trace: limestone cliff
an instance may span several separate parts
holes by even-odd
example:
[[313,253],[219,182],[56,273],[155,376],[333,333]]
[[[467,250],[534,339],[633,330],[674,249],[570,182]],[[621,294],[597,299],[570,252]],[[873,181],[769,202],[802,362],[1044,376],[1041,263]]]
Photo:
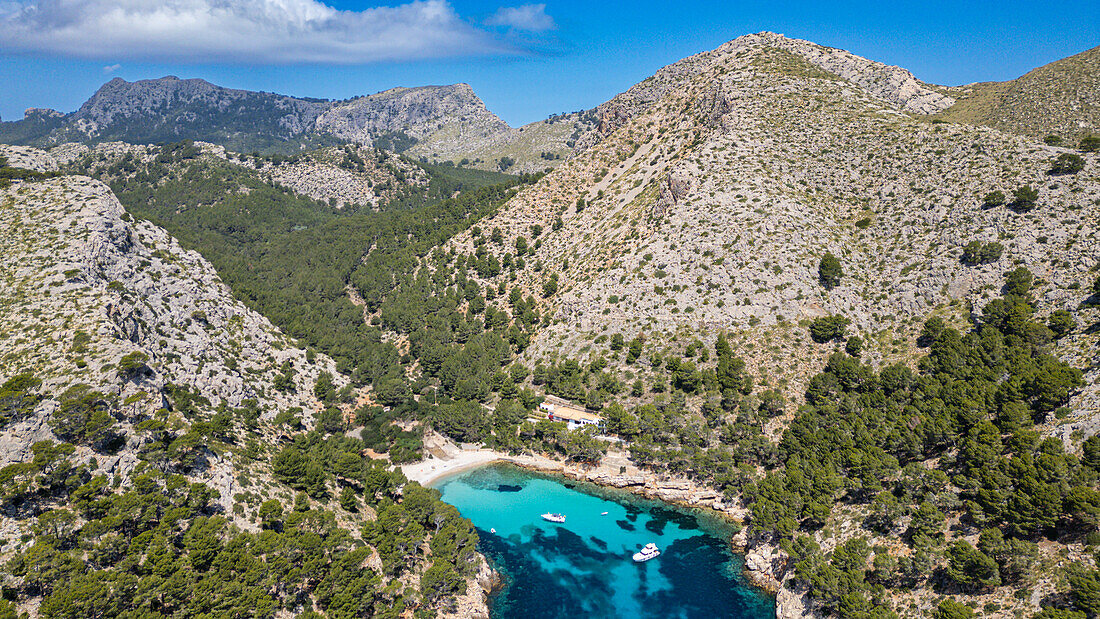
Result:
[[[341,380],[332,362],[322,355],[312,360],[266,320],[235,299],[210,265],[196,253],[184,250],[159,227],[130,218],[106,186],[89,178],[68,176],[43,182],[18,184],[0,194],[0,215],[4,228],[0,265],[6,283],[0,290],[5,311],[0,318],[4,338],[0,374],[6,377],[29,371],[42,380],[42,392],[57,395],[73,384],[85,384],[123,404],[118,412],[124,430],[168,405],[168,393],[180,386],[209,401],[210,406],[240,407],[255,399],[262,417],[268,419],[295,406],[310,412],[318,407],[311,388],[322,370]],[[0,429],[0,466],[27,460],[32,443],[53,437],[45,421],[58,402],[49,396],[30,417]],[[219,460],[204,474],[220,486],[227,511],[232,508],[234,476],[231,463]],[[101,464],[106,472],[123,473],[135,464],[141,439],[131,435],[130,444]],[[275,388],[274,381],[293,367],[291,388]],[[49,156],[39,153],[39,162],[48,167]]]

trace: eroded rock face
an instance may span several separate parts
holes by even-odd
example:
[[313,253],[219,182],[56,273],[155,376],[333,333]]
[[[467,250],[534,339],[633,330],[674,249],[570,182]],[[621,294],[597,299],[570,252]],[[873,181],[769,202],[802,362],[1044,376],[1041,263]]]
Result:
[[10,166],[42,172],[48,172],[57,170],[60,162],[52,155],[42,150],[30,147],[0,144],[0,155],[8,158]]
[[[309,412],[320,408],[311,391],[321,371],[332,373],[338,385],[346,384],[329,358],[319,355],[314,361],[265,319],[234,299],[211,265],[195,252],[184,250],[165,231],[149,223],[132,221],[106,185],[85,177],[65,176],[41,182],[17,182],[0,194],[0,271],[5,279],[0,298],[6,311],[0,314],[0,330],[12,336],[0,340],[0,382],[28,370],[43,381],[39,391],[45,397],[31,414],[0,429],[0,467],[32,458],[31,444],[55,439],[48,422],[62,392],[74,384],[85,384],[116,402],[111,412],[128,443],[116,452],[107,456],[78,445],[75,461],[97,460],[99,473],[126,478],[139,462],[138,453],[148,438],[133,430],[137,423],[169,405],[168,395],[174,387],[186,388],[214,408],[222,404],[233,409],[254,400],[266,419],[292,407],[301,407],[305,424],[314,422]],[[231,514],[235,496],[240,491],[234,462],[208,452],[193,473],[194,480],[208,483],[221,494],[217,501]],[[276,389],[275,378],[284,368],[293,368],[292,389]],[[50,161],[46,153],[21,153],[41,161]]]
[[491,568],[483,556],[478,555],[479,564],[477,572],[466,581],[466,594],[458,596],[453,607],[440,612],[437,616],[443,619],[488,619],[489,615],[488,606],[488,597],[491,592],[501,586],[501,576]]
[[653,209],[653,215],[659,217],[672,208],[686,196],[691,187],[691,179],[686,175],[677,171],[671,171],[665,178],[659,187],[659,195]]
[[585,476],[586,480],[597,484],[619,488],[623,488],[637,486],[644,486],[646,483],[646,478],[641,475],[612,475],[602,472],[592,472]]
[[[123,398],[144,390],[150,397],[146,406],[157,407],[166,381],[193,387],[216,406],[220,401],[237,408],[245,399],[262,397],[268,416],[291,406],[314,407],[311,388],[320,371],[336,372],[333,362],[321,356],[315,364],[306,361],[305,354],[265,319],[236,301],[211,266],[195,252],[184,250],[163,230],[149,223],[132,221],[107,186],[84,177],[64,177],[37,183],[19,183],[0,194],[0,217],[6,230],[0,267],[9,279],[3,294],[14,310],[0,318],[9,333],[34,333],[36,337],[6,339],[2,345],[5,356],[0,371],[7,376],[26,368],[40,375],[48,392],[78,381],[118,393]],[[145,368],[131,376],[119,376],[118,359],[135,351],[148,357]],[[278,391],[271,386],[278,369],[286,361],[296,370],[294,391]]]
[[772,592],[777,592],[780,588],[780,582],[787,563],[787,555],[775,549],[767,548],[765,549],[754,549],[745,554],[745,569],[751,581],[758,586]]

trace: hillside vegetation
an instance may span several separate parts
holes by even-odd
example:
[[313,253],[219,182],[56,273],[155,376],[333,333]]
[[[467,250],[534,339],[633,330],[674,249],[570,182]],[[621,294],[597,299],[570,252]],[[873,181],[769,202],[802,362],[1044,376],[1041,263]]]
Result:
[[418,449],[416,437],[402,437],[381,409],[355,406],[355,395],[329,358],[300,349],[266,320],[232,297],[210,264],[153,225],[130,217],[105,185],[80,175],[41,180],[25,172],[0,193],[0,216],[5,230],[0,261],[3,344],[0,392],[0,522],[5,593],[0,614],[32,613],[42,617],[153,617],[223,615],[259,617],[321,612],[330,617],[395,616],[416,610],[428,616],[461,603],[457,598],[474,591],[473,603],[483,606],[483,592],[473,579],[483,564],[474,550],[477,538],[469,523],[429,492],[367,458],[364,439],[346,435],[349,426],[387,433],[394,448]]

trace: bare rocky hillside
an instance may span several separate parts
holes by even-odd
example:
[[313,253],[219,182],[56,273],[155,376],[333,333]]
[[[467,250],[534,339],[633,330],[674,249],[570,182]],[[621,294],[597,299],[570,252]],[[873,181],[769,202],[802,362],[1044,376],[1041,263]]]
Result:
[[[490,250],[514,254],[518,236],[534,249],[517,281],[538,296],[553,273],[558,275],[557,293],[547,300],[555,321],[538,336],[528,353],[530,357],[595,355],[613,334],[645,337],[647,350],[680,349],[694,338],[712,339],[721,331],[735,332],[741,351],[767,377],[797,397],[801,377],[814,372],[828,350],[810,341],[805,323],[827,314],[844,314],[878,360],[907,358],[922,323],[933,312],[961,320],[999,288],[1004,272],[1021,264],[1044,280],[1041,311],[1077,310],[1100,261],[1096,223],[1100,209],[1100,170],[1095,155],[1088,155],[1085,170],[1071,175],[1050,176],[1051,161],[1067,151],[989,129],[926,122],[903,112],[916,107],[931,112],[950,103],[899,70],[773,34],[747,36],[662,70],[626,99],[653,103],[624,105],[619,128],[532,187],[523,191],[481,228],[502,230],[503,242]],[[996,189],[1008,195],[1025,184],[1040,191],[1035,210],[983,206],[983,196]],[[970,266],[961,260],[963,246],[972,241],[1001,243],[1005,251],[995,262]],[[845,274],[839,286],[827,291],[818,280],[818,262],[828,251],[840,258]],[[1065,354],[1087,364],[1095,338],[1081,334],[1065,341]],[[469,236],[455,242],[472,250]]]
[[[164,407],[172,386],[190,389],[214,406],[241,407],[248,400],[262,400],[261,416],[270,419],[293,406],[312,411],[318,406],[311,391],[320,371],[335,373],[332,361],[324,357],[311,361],[265,319],[234,299],[211,266],[196,253],[184,250],[160,228],[130,219],[105,185],[83,177],[65,177],[37,184],[16,186],[0,196],[5,233],[3,240],[3,331],[5,335],[0,373],[9,377],[29,370],[43,381],[43,390],[58,393],[79,382],[125,403],[123,424],[136,423]],[[2,428],[0,465],[27,460],[32,443],[52,437],[45,420],[58,402],[45,399],[35,417]],[[235,484],[232,459],[217,460],[207,474],[231,512]],[[136,464],[140,441],[135,437],[135,444],[100,464],[105,472],[124,475]],[[284,363],[294,368],[294,390],[280,390],[272,387],[277,375],[284,374]]]
[[508,173],[533,173],[556,167],[577,152],[582,137],[594,129],[597,122],[596,109],[557,115],[544,120],[527,124],[517,128],[507,128],[468,142],[445,137],[446,131],[439,134],[442,140],[419,143],[408,151],[409,155],[426,158],[430,161],[448,161],[479,169],[504,171]]
[[[323,148],[288,157],[261,157],[230,152],[220,145],[199,142],[194,144],[197,154],[256,172],[264,180],[289,189],[298,194],[342,208],[348,205],[358,205],[376,209],[389,200],[405,192],[425,188],[430,181],[424,169],[397,155],[373,148],[353,145]],[[79,143],[66,143],[50,149],[48,156],[42,157],[42,151],[28,147],[6,146],[10,158],[17,163],[25,157],[39,165],[55,167],[78,164],[86,169],[107,171],[112,166],[128,159],[143,163],[155,162],[161,147],[129,144],[124,142],[105,142],[90,147]]]
[[508,129],[508,125],[487,109],[480,99],[466,83],[448,86],[431,86],[412,88],[397,88],[335,104],[317,119],[316,126],[319,131],[330,133],[340,138],[368,145],[384,134],[397,133],[412,144],[421,143],[446,155]]
[[699,79],[700,75],[725,63],[731,53],[749,46],[767,46],[798,55],[804,68],[817,67],[816,72],[825,71],[848,80],[876,96],[907,112],[926,114],[941,110],[953,104],[955,100],[938,93],[933,87],[918,81],[909,71],[866,59],[842,50],[824,47],[808,41],[790,38],[772,32],[762,32],[737,38],[715,50],[696,54],[660,69],[655,74],[595,109],[599,122],[595,130],[582,138],[579,144],[580,150],[592,145],[624,124],[634,116],[649,109],[668,94],[680,91]]

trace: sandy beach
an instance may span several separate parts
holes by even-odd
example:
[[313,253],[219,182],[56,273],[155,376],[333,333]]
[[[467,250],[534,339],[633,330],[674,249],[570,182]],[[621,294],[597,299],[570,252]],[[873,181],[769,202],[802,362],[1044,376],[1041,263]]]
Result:
[[452,475],[495,462],[509,462],[520,465],[546,470],[561,470],[564,466],[559,462],[544,457],[527,455],[515,456],[502,452],[486,449],[462,450],[449,459],[442,459],[432,456],[420,462],[403,465],[401,470],[410,481],[415,481],[426,486]]

